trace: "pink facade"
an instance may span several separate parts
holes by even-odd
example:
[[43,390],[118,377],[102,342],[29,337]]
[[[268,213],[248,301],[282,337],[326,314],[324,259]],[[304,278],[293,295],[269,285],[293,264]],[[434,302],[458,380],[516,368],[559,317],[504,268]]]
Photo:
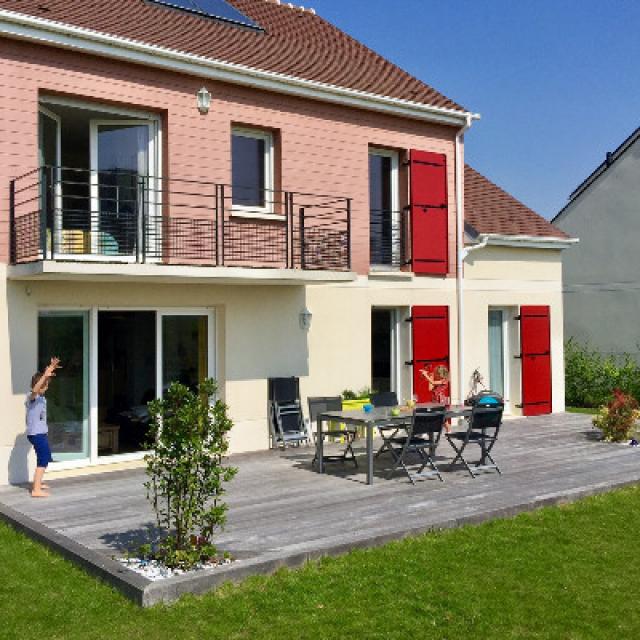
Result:
[[[276,134],[276,187],[287,190],[352,197],[352,269],[363,275],[369,271],[369,184],[368,148],[372,146],[394,149],[403,152],[413,149],[447,154],[449,213],[449,276],[455,272],[455,128],[427,123],[226,84],[48,47],[2,39],[0,43],[0,238],[0,258],[6,262],[8,258],[9,180],[38,167],[38,102],[40,94],[57,94],[76,99],[153,112],[162,116],[163,172],[166,177],[226,183],[231,182],[231,126],[240,125],[269,129]],[[208,115],[199,115],[194,96],[203,83],[213,95]],[[401,166],[401,178],[406,185],[408,178],[406,169]],[[401,194],[401,206],[406,204],[406,194]]]

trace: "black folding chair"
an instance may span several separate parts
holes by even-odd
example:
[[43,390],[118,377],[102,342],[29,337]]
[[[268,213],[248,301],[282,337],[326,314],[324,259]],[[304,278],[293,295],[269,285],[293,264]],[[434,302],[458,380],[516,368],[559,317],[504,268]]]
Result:
[[300,400],[299,380],[296,376],[287,378],[269,378],[268,383],[268,409],[269,423],[272,442],[272,447],[285,447],[289,445],[299,445],[304,442],[308,443],[310,439],[305,423]]
[[[440,406],[415,408],[410,423],[399,426],[398,431],[405,430],[406,436],[393,436],[388,439],[395,458],[395,465],[388,471],[387,478],[391,478],[394,472],[401,466],[411,481],[415,485],[414,478],[437,476],[442,483],[444,481],[434,459],[436,450],[440,441],[446,419],[445,406]],[[406,464],[406,457],[412,453],[417,453],[422,463],[417,473],[411,474]],[[428,464],[432,468],[428,471],[424,471]]]
[[[383,443],[375,454],[376,458],[386,451],[395,453],[390,439],[399,433],[399,428],[397,424],[391,423],[387,425],[378,425],[378,430],[382,438]],[[370,398],[371,404],[375,407],[393,407],[398,406],[398,398],[396,392],[378,392],[380,393],[371,394]]]
[[[323,455],[323,462],[345,462],[350,459],[357,469],[358,465],[352,446],[356,436],[356,427],[346,427],[346,429],[337,429],[330,426],[327,430],[323,430],[321,434],[317,434],[316,437],[329,438],[329,437],[338,438],[345,437],[346,447],[344,451],[341,455]],[[334,397],[309,397],[308,400],[310,422],[312,426],[316,423],[318,416],[326,412],[342,410],[342,400],[340,396]],[[317,463],[317,452],[313,459],[312,464]]]
[[[475,478],[478,471],[488,471],[495,469],[501,476],[501,472],[490,453],[497,440],[502,422],[504,407],[504,402],[496,396],[485,396],[477,401],[468,420],[468,427],[466,431],[455,432],[446,434],[447,439],[456,453],[455,457],[448,468],[452,469],[458,459],[462,462],[469,473]],[[478,462],[470,465],[463,455],[468,444],[477,444],[480,448],[480,458]]]

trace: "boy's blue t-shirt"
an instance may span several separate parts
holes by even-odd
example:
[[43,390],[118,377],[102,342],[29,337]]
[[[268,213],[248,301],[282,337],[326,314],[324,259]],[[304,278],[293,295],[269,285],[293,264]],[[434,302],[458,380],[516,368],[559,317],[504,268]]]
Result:
[[25,401],[26,413],[26,434],[31,435],[48,434],[46,399],[43,395],[37,395],[34,399],[30,399],[31,393],[28,393]]

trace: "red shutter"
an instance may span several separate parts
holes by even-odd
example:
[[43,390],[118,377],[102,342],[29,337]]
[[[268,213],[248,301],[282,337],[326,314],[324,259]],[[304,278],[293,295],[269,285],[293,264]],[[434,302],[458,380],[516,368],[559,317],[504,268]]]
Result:
[[550,332],[550,308],[546,306],[522,306],[520,312],[521,325],[520,329],[522,370],[522,408],[525,416],[531,416],[552,413],[551,357]]
[[[412,308],[413,378],[414,393],[417,397],[419,402],[430,402],[436,399],[433,393],[429,388],[429,383],[420,372],[424,370],[431,374],[436,367],[443,366],[450,371],[449,332],[449,308],[445,306],[417,306]],[[439,390],[450,397],[449,385],[443,387]]]
[[414,273],[425,274],[448,274],[448,206],[446,156],[442,154],[412,150],[410,154],[411,197],[412,269]]

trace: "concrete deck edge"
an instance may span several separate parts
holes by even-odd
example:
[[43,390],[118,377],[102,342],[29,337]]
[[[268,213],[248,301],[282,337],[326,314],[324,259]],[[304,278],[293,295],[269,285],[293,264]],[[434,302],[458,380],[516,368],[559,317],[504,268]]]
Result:
[[200,595],[216,589],[226,583],[238,583],[250,576],[271,574],[282,568],[298,568],[309,562],[319,560],[328,556],[339,556],[358,549],[367,549],[425,533],[479,524],[491,520],[508,518],[545,507],[571,503],[581,499],[638,484],[640,476],[618,482],[593,484],[574,490],[568,490],[516,504],[457,518],[451,518],[429,524],[372,536],[365,536],[347,543],[331,545],[326,547],[282,556],[264,557],[237,562],[220,569],[153,582],[149,581],[112,560],[83,546],[5,505],[0,502],[0,517],[20,532],[60,553],[63,557],[77,564],[115,588],[138,605],[148,607],[161,603],[171,603],[186,594]]
[[21,533],[55,551],[68,560],[84,569],[90,574],[118,590],[128,598],[137,604],[144,605],[143,598],[146,587],[151,583],[146,578],[127,569],[116,561],[102,554],[83,546],[67,537],[0,502],[0,518]]

